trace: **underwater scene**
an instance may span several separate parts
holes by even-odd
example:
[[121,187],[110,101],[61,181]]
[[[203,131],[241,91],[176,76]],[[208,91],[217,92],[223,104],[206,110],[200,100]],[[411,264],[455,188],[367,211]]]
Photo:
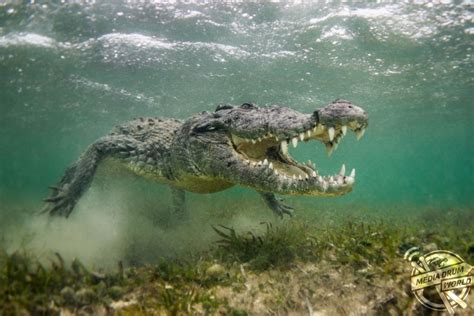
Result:
[[473,315],[474,213],[474,87],[473,83],[474,5],[472,1],[213,1],[0,1],[0,315]]

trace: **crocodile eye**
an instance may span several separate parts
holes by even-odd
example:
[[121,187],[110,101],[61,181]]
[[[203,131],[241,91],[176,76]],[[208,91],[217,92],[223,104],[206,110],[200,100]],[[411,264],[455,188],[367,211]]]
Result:
[[197,125],[192,128],[194,133],[202,133],[215,131],[220,130],[224,128],[223,124],[217,120],[211,120],[213,121],[203,123]]
[[221,110],[232,109],[233,107],[234,106],[223,104],[219,104],[215,110],[215,112],[217,112]]
[[241,105],[240,108],[245,109],[255,109],[258,107],[251,103],[245,103]]

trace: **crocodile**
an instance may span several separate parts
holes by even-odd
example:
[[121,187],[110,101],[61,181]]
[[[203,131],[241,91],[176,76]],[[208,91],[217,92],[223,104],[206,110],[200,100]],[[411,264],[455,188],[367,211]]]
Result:
[[358,137],[362,137],[368,124],[368,115],[363,109],[346,100],[338,99],[308,115],[287,107],[275,106],[260,107],[250,103],[245,103],[239,106],[219,105],[214,112],[206,111],[184,120],[155,117],[139,118],[114,128],[110,133],[91,144],[74,163],[69,166],[57,185],[51,187],[52,193],[44,201],[43,213],[68,217],[80,198],[89,187],[99,164],[106,160],[116,161],[136,174],[170,186],[175,212],[185,215],[185,191],[200,193],[213,193],[238,185],[256,190],[270,209],[279,216],[292,215],[293,209],[274,195],[340,196],[351,191],[355,182],[355,168],[347,175],[343,164],[339,173],[329,176],[321,176],[313,162],[301,163],[292,158],[287,150],[289,146],[296,147],[299,142],[317,140],[325,145],[329,155],[334,151],[349,129]]

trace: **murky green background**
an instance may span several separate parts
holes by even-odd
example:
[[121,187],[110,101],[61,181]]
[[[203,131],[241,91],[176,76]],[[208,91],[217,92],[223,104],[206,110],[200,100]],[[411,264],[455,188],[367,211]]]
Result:
[[[443,5],[377,4],[328,5],[318,4],[160,4],[118,3],[40,4],[22,5],[0,2],[0,203],[41,206],[40,200],[65,169],[87,145],[119,123],[140,116],[168,116],[185,118],[196,112],[214,109],[218,103],[239,104],[252,101],[260,105],[280,104],[308,113],[337,98],[345,98],[363,107],[370,115],[369,127],[364,138],[358,143],[352,133],[346,137],[333,156],[328,160],[323,146],[314,142],[299,146],[290,153],[301,160],[313,159],[324,174],[335,173],[343,162],[357,170],[357,182],[353,193],[337,199],[291,198],[291,202],[304,201],[310,205],[341,206],[362,205],[368,208],[380,205],[438,207],[455,206],[470,207],[474,205],[473,61],[472,52],[474,35],[473,8],[465,1]],[[232,189],[218,198],[234,200],[241,197],[260,205],[259,195],[244,189]],[[135,191],[144,195],[166,189],[158,186],[147,193],[148,183]],[[128,181],[121,175],[105,175],[104,182]],[[191,199],[212,205],[213,196]]]

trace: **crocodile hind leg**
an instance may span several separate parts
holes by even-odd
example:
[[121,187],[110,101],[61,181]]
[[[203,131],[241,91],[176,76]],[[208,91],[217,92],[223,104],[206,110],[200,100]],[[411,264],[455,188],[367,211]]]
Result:
[[89,187],[98,166],[102,159],[109,156],[126,157],[139,145],[139,141],[124,135],[108,135],[98,140],[87,148],[85,152],[80,156],[78,160],[68,167],[63,176],[57,185],[52,187],[52,194],[44,200],[46,204],[40,212],[54,215],[68,217],[74,208],[78,200]]
[[173,203],[174,213],[173,215],[175,215],[180,218],[182,218],[186,216],[186,210],[185,195],[185,191],[172,186],[170,186],[172,195],[172,199]]
[[293,208],[284,204],[283,204],[281,199],[277,199],[273,193],[265,192],[259,192],[259,193],[262,197],[269,208],[278,216],[282,218],[285,213],[291,217],[293,214]]

